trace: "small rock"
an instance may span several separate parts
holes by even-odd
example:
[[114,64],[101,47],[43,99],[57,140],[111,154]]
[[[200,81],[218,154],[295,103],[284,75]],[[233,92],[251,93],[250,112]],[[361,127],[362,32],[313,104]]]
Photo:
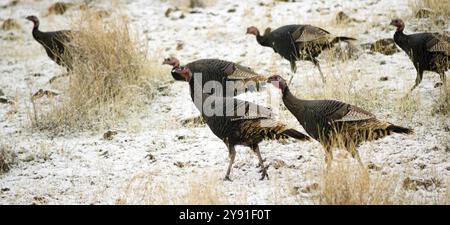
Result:
[[168,8],[165,12],[165,14],[164,12],[165,17],[169,17],[172,12],[175,11],[173,8]]
[[428,179],[415,179],[407,177],[403,182],[403,188],[407,190],[411,190],[416,191],[421,187],[428,191],[429,191],[441,186],[442,184],[442,182],[438,179],[434,178]]
[[109,152],[107,151],[105,151],[101,153],[98,155],[105,158],[109,158]]
[[372,163],[370,163],[367,165],[368,169],[377,171],[381,171],[382,168],[379,166],[371,162]]
[[372,44],[371,45],[370,50],[373,52],[377,52],[386,55],[391,55],[395,53],[399,52],[399,51],[393,39],[392,38],[389,38],[385,39],[381,39]]
[[184,168],[190,165],[190,163],[188,162],[178,162],[180,161],[176,162],[173,164],[179,168]]
[[176,50],[179,51],[183,49],[184,47],[184,43],[180,42],[178,44],[177,42]]
[[10,100],[2,96],[1,98],[0,96],[0,103],[5,104],[12,104]]
[[300,191],[303,193],[311,193],[311,192],[319,189],[319,185],[318,183],[315,183],[308,185]]
[[296,158],[299,160],[301,160],[303,157],[303,155],[301,155]]
[[54,97],[60,94],[57,93],[53,91],[49,90],[46,90],[40,89],[32,96],[32,100],[34,101],[45,96],[49,97],[50,98]]
[[234,8],[230,9],[227,11],[229,13],[233,13],[237,11],[235,10],[237,9]]
[[8,188],[2,188],[1,191],[3,192],[7,192],[11,190]]
[[25,162],[29,162],[34,161],[35,157],[33,155],[29,155],[27,156],[22,160]]
[[418,166],[421,170],[424,170],[427,166],[427,165],[423,163],[419,163]]
[[295,186],[290,190],[290,194],[293,195],[298,195],[299,193],[300,187]]
[[445,169],[448,171],[450,171],[450,166]]
[[283,167],[286,167],[286,163],[282,160],[279,160],[277,159],[273,161],[272,164],[273,168],[275,169],[279,169]]
[[424,8],[420,9],[419,9],[416,14],[416,18],[429,18],[433,13],[434,12],[430,9]]
[[40,73],[35,73],[31,74],[31,76],[36,77],[41,77],[46,76],[44,74]]
[[156,160],[155,156],[149,153],[149,154],[144,157],[148,159],[151,160],[149,161],[155,162]]
[[4,92],[0,89],[0,96],[4,96]]
[[387,81],[390,79],[386,76],[383,76],[382,78],[381,76],[379,80],[382,81]]
[[108,140],[113,140],[114,136],[118,134],[118,132],[116,131],[108,131],[103,134],[103,139]]
[[385,65],[387,62],[383,60],[383,61],[380,62],[380,65]]
[[[48,202],[46,198],[42,196],[35,196],[34,195],[33,200],[38,202],[39,203],[44,203],[44,204]],[[35,202],[33,202],[33,204],[38,204]]]
[[183,135],[177,135],[176,138],[177,136],[177,140],[183,140],[187,138]]
[[190,118],[181,120],[181,124],[186,127],[197,127],[205,125],[205,123],[202,117],[200,116],[198,117]]

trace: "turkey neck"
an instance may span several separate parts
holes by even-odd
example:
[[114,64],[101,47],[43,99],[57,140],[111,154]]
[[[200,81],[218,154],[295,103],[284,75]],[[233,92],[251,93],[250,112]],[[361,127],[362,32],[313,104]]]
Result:
[[42,36],[43,32],[40,31],[39,28],[39,22],[36,23],[35,22],[33,28],[32,33],[33,37],[38,41],[40,40],[38,39]]
[[408,36],[403,33],[403,28],[398,28],[394,35],[394,39],[395,43],[401,47],[402,49],[408,53]]
[[305,109],[304,100],[299,99],[292,94],[289,89],[289,87],[285,87],[283,91],[283,98],[282,98],[285,105],[292,114],[294,114],[294,115],[300,123],[304,123],[304,113]]
[[257,41],[260,45],[268,47],[273,47],[269,37],[266,33],[264,36],[261,36],[259,32],[258,32],[256,36]]

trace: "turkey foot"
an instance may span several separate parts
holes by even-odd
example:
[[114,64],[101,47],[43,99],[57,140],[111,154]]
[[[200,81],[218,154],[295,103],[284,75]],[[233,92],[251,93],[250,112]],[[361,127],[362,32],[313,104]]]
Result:
[[262,174],[262,175],[260,179],[260,180],[264,180],[266,177],[268,181],[269,180],[269,176],[268,175],[267,170],[269,167],[270,166],[266,166],[260,171]]

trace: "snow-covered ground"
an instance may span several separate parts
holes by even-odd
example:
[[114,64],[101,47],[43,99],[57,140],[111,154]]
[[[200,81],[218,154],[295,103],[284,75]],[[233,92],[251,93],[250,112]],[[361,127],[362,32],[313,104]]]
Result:
[[[166,93],[157,96],[146,112],[137,118],[130,118],[132,126],[117,127],[121,132],[111,140],[103,140],[103,132],[79,132],[56,137],[31,128],[29,95],[40,89],[53,89],[47,80],[65,71],[48,58],[43,49],[31,36],[32,24],[24,18],[34,13],[40,17],[42,31],[67,29],[71,20],[78,15],[76,5],[63,15],[45,15],[52,0],[20,0],[18,5],[0,8],[0,22],[13,17],[21,26],[20,30],[0,31],[0,89],[6,97],[17,102],[15,106],[0,104],[0,145],[10,147],[17,158],[8,172],[0,175],[0,204],[104,204],[127,203],[179,203],[312,204],[315,193],[307,190],[313,184],[317,182],[323,171],[323,150],[318,142],[263,142],[260,146],[263,155],[272,165],[269,170],[270,181],[259,181],[256,156],[246,148],[239,148],[231,183],[222,181],[228,162],[226,146],[205,126],[186,127],[179,121],[199,115],[190,99],[186,83],[172,83]],[[164,14],[168,8],[175,8],[177,1],[124,0],[120,1],[99,1],[93,4],[98,8],[127,14],[134,29],[148,37],[148,44],[151,51],[162,56],[175,55],[184,63],[203,58],[220,58],[248,65],[263,74],[279,73],[286,76],[290,73],[289,64],[270,49],[259,46],[253,36],[245,35],[246,27],[254,25],[262,29],[293,23],[314,24],[334,33],[358,38],[357,45],[391,37],[395,30],[388,24],[393,17],[405,18],[408,33],[420,31],[422,21],[413,17],[407,0],[393,2],[389,0],[341,1],[313,1],[306,0],[290,3],[269,0],[257,1],[215,1],[205,7],[172,12],[167,18]],[[409,136],[395,135],[361,146],[360,153],[364,163],[373,165],[369,176],[399,175],[399,189],[405,180],[438,181],[427,187],[419,185],[417,190],[407,190],[408,194],[430,199],[448,196],[450,180],[450,118],[431,114],[432,106],[439,97],[440,89],[434,87],[439,80],[439,75],[426,72],[423,82],[408,98],[403,98],[414,83],[416,73],[405,53],[401,52],[388,56],[361,50],[358,58],[345,61],[331,60],[321,56],[322,69],[331,82],[326,88],[357,88],[378,97],[373,103],[364,100],[355,100],[381,118],[397,124],[414,128],[416,134]],[[310,62],[298,62],[299,69],[292,83],[297,95],[310,95],[323,87],[317,69]],[[338,26],[335,22],[335,16],[340,10],[360,21]],[[302,131],[295,119],[286,112],[281,120]],[[271,93],[276,99],[275,90],[270,89],[257,99],[264,102]],[[355,163],[339,150],[337,159]],[[447,20],[443,31],[450,30]],[[380,77],[387,77],[388,81],[381,81]]]

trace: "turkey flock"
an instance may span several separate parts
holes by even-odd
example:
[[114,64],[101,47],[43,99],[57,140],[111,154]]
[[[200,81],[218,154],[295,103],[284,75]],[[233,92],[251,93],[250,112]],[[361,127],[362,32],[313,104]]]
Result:
[[[239,145],[249,147],[257,156],[262,180],[270,178],[258,144],[264,140],[281,140],[290,138],[301,141],[309,141],[313,138],[324,147],[327,170],[331,167],[333,157],[332,148],[344,148],[363,166],[357,148],[363,142],[379,139],[394,133],[403,134],[412,134],[413,130],[377,118],[371,113],[359,107],[336,100],[306,99],[293,95],[289,88],[290,83],[279,75],[264,76],[255,72],[250,67],[219,59],[201,59],[181,65],[179,58],[172,56],[163,60],[163,64],[172,67],[171,74],[174,80],[189,83],[190,96],[195,106],[200,112],[203,120],[215,135],[223,141],[229,152],[229,165],[224,179],[231,181],[231,172],[236,154],[235,146]],[[312,62],[317,68],[323,82],[326,82],[317,57],[325,50],[340,42],[353,42],[355,38],[334,35],[324,29],[310,25],[295,24],[282,26],[274,30],[268,28],[262,33],[254,26],[248,27],[245,34],[254,35],[259,45],[271,48],[290,63],[292,73],[291,78],[297,71],[296,61],[304,60]],[[439,74],[444,88],[446,88],[446,72],[450,67],[450,37],[437,33],[428,33],[404,34],[405,23],[400,19],[393,19],[389,25],[397,27],[394,37],[395,42],[409,57],[417,72],[416,82],[412,90],[418,87],[422,79],[424,71],[432,71]],[[284,105],[308,134],[302,133],[275,119],[272,109],[234,98],[247,91],[260,91],[260,86],[268,82],[281,91]],[[34,24],[32,34],[35,40],[44,47],[50,59],[71,71],[71,60],[64,61],[61,56],[66,54],[65,47],[75,33],[67,30],[51,32],[39,31],[39,20],[35,15],[26,18]]]

